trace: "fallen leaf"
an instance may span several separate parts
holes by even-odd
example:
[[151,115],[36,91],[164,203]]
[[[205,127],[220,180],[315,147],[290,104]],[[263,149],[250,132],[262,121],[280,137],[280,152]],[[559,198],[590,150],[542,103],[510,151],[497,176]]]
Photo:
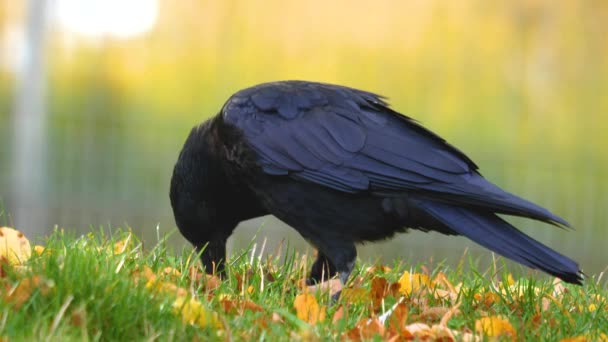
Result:
[[115,255],[116,254],[120,254],[131,251],[132,250],[136,247],[135,244],[134,238],[131,232],[126,237],[114,243],[113,250]]
[[143,268],[138,268],[131,273],[131,275],[136,282],[142,281],[148,283],[148,282],[156,280],[156,276],[155,274],[149,266],[143,266]]
[[332,318],[332,323],[335,323],[343,319],[344,315],[344,308],[341,304],[338,309],[334,312],[334,314]]
[[435,338],[435,334],[431,328],[431,327],[426,324],[422,323],[412,323],[414,324],[407,325],[404,329],[407,333],[411,335],[416,339],[421,340],[425,340],[429,339],[434,340]]
[[475,321],[475,328],[476,332],[485,336],[492,337],[501,337],[505,336],[510,338],[512,341],[516,340],[516,334],[515,330],[511,324],[508,320],[502,317],[498,316],[490,316],[486,317],[483,317]]
[[294,306],[298,318],[310,324],[315,324],[318,322],[322,322],[325,318],[326,312],[326,308],[319,305],[315,297],[311,294],[307,293],[299,294],[295,299]]
[[87,314],[86,309],[83,305],[72,312],[70,316],[70,322],[73,326],[80,327],[86,327],[87,318]]
[[25,302],[27,302],[34,292],[37,290],[43,295],[47,295],[53,287],[53,283],[51,281],[44,279],[40,276],[32,276],[32,277],[23,279],[15,286],[9,289],[4,296],[4,300],[8,303],[12,303],[15,309],[19,309]]
[[371,266],[366,269],[366,273],[374,274],[377,273],[389,273],[391,270],[391,268],[385,265],[375,265]]
[[338,279],[332,279],[325,281],[315,285],[308,286],[302,287],[309,292],[319,292],[317,291],[325,292],[329,291],[330,295],[333,295],[338,292],[342,290],[343,288],[341,281]]
[[369,298],[369,294],[368,290],[364,288],[359,287],[357,288],[343,288],[340,297],[343,303],[358,304],[368,302]]
[[385,333],[385,326],[376,318],[370,319],[363,319],[358,322],[353,329],[349,330],[346,334],[347,339],[351,341],[366,341],[371,339],[376,336],[384,337]]
[[585,336],[578,336],[574,337],[566,338],[559,340],[559,342],[583,342],[590,341],[592,340],[588,340]]
[[39,256],[43,254],[44,252],[48,252],[46,247],[39,245],[35,245],[33,249],[34,254],[38,255]]
[[154,292],[159,293],[174,295],[178,297],[183,297],[187,296],[188,292],[185,288],[180,287],[175,284],[171,282],[152,280],[146,283],[146,288]]
[[401,334],[401,332],[406,325],[409,313],[409,308],[406,303],[402,302],[396,305],[390,317],[388,326],[391,331],[398,334]]
[[407,296],[411,295],[413,292],[417,292],[421,290],[421,289],[430,285],[430,283],[428,275],[419,273],[415,273],[411,274],[406,270],[402,275],[399,280],[400,288],[401,293]]
[[29,259],[31,255],[31,248],[30,243],[23,233],[15,229],[7,227],[0,227],[0,259],[5,261],[10,265],[21,265]]
[[205,285],[204,287],[206,291],[213,291],[217,289],[220,285],[221,284],[221,280],[218,276],[205,274]]
[[175,279],[179,278],[181,276],[181,272],[178,270],[172,267],[165,267],[162,271],[162,273],[166,276],[171,277],[169,278]]
[[560,297],[565,293],[568,291],[566,287],[564,285],[561,279],[560,279],[556,277],[553,281],[553,296],[556,297]]
[[262,312],[265,310],[261,306],[249,300],[239,300],[237,301],[229,299],[223,299],[219,301],[225,312],[235,314],[235,313],[242,314],[247,310],[254,312]]
[[276,312],[273,312],[272,317],[272,321],[275,323],[283,323],[284,321],[282,317]]
[[383,300],[386,296],[390,294],[390,285],[386,279],[382,277],[374,277],[371,282],[370,295],[374,309],[376,310],[380,307]]
[[444,315],[450,311],[450,308],[444,307],[428,307],[430,308],[425,308],[422,312],[414,317],[412,317],[413,320],[418,321],[427,321],[425,322],[437,321],[441,319]]
[[486,292],[482,294],[480,293],[475,293],[474,295],[474,299],[478,304],[482,305],[487,308],[492,306],[494,304],[500,302],[501,298],[497,293],[491,292]]
[[183,321],[188,324],[203,327],[211,326],[219,329],[222,327],[216,313],[203,306],[201,302],[193,298],[188,299],[184,297],[178,297],[173,304],[174,312],[181,315]]

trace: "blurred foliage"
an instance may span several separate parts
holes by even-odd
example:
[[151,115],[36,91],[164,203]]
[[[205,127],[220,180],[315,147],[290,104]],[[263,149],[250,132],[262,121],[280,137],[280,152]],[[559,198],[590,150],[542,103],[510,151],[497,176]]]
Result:
[[[217,113],[226,99],[237,90],[260,82],[284,79],[302,79],[338,83],[373,91],[387,96],[395,109],[420,121],[472,156],[490,179],[561,214],[583,230],[585,243],[594,244],[593,234],[601,230],[606,237],[608,194],[608,159],[606,134],[608,127],[608,2],[599,0],[576,1],[526,0],[491,2],[480,0],[446,1],[321,1],[175,1],[162,0],[157,25],[147,34],[127,40],[84,37],[52,26],[47,47],[50,174],[46,192],[56,221],[63,224],[98,224],[111,218],[147,228],[159,220],[166,228],[173,225],[166,193],[173,163],[190,126]],[[9,145],[10,112],[16,74],[0,65],[0,146]],[[23,6],[0,4],[0,39],[23,20]],[[0,148],[0,164],[8,164],[10,149]],[[569,251],[579,247],[575,241],[563,241]],[[8,175],[0,175],[0,186],[10,184]]]

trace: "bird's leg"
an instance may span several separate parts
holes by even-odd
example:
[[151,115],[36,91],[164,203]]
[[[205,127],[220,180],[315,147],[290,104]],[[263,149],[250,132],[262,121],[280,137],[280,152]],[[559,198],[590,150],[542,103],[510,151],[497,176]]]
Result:
[[201,253],[201,262],[204,267],[207,274],[217,274],[221,277],[225,276],[224,271],[224,263],[226,255],[226,240],[213,240],[203,244],[196,244],[195,247],[197,253]]
[[331,278],[337,273],[336,268],[327,257],[319,250],[315,261],[312,266],[310,274],[306,281],[307,285],[314,285],[323,281],[326,281]]
[[[349,240],[344,240],[344,236],[334,237],[328,237],[326,236],[322,239],[316,239],[312,242],[318,247],[319,255],[323,255],[325,259],[329,261],[329,264],[334,266],[334,274],[338,273],[342,286],[346,285],[348,279],[353,269],[357,254],[356,248],[354,242]],[[340,296],[341,290],[332,295],[332,302],[336,302]]]

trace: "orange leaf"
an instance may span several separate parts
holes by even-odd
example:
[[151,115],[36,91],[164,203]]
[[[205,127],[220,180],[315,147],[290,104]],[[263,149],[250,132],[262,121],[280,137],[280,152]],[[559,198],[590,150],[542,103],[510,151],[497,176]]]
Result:
[[262,312],[264,311],[262,307],[251,301],[247,300],[240,301],[236,301],[228,299],[224,299],[220,301],[220,302],[225,312],[232,313],[236,313],[243,314],[246,309],[253,312]]
[[479,303],[486,307],[490,307],[491,306],[495,303],[499,302],[501,297],[497,294],[493,292],[487,292],[483,294],[478,293],[474,294],[474,299]]
[[389,319],[389,328],[393,331],[400,334],[405,326],[408,318],[409,311],[409,307],[404,302],[400,302],[394,309]]
[[381,277],[373,277],[371,284],[370,297],[371,297],[374,309],[379,308],[383,300],[386,296],[390,294],[390,286],[388,282],[385,278]]
[[369,266],[366,270],[366,273],[374,274],[377,273],[389,273],[391,270],[391,268],[385,265],[374,265],[370,267]]
[[318,322],[322,322],[325,318],[326,308],[319,305],[316,299],[313,295],[306,293],[298,295],[295,299],[294,304],[298,318],[310,324],[315,324]]
[[340,306],[335,312],[332,318],[332,322],[335,323],[343,319],[344,315],[344,307],[342,306]]
[[361,341],[373,339],[372,338],[377,335],[383,337],[385,333],[385,326],[376,318],[370,319],[363,319],[358,322],[355,327],[346,333],[348,340],[353,341]]
[[53,285],[52,283],[46,280],[39,276],[35,276],[21,280],[19,284],[8,291],[4,296],[4,300],[9,303],[13,303],[15,308],[18,309],[26,302],[27,302],[35,290],[39,290],[42,295],[45,295],[49,293]]
[[511,324],[508,320],[502,317],[498,316],[490,316],[488,317],[483,317],[479,319],[475,322],[475,330],[479,333],[489,337],[498,337],[507,336],[514,340],[516,339],[516,334],[515,330]]

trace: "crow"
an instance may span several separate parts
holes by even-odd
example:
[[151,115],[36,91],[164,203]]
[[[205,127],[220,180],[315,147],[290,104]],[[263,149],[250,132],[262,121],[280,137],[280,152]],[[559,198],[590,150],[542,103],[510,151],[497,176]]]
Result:
[[176,162],[171,180],[170,199],[178,229],[200,254],[207,273],[221,272],[226,255],[226,241],[240,221],[271,214],[291,226],[319,251],[308,279],[312,283],[337,274],[342,284],[346,283],[355,263],[357,243],[387,239],[396,233],[414,229],[464,236],[481,245],[516,262],[560,278],[569,283],[582,284],[582,274],[577,263],[524,234],[497,214],[525,217],[565,228],[570,226],[568,222],[536,204],[504,191],[481,176],[476,164],[462,152],[414,120],[391,109],[383,96],[343,86],[303,81],[281,81],[261,84],[239,91],[230,97],[217,115],[192,129]]

